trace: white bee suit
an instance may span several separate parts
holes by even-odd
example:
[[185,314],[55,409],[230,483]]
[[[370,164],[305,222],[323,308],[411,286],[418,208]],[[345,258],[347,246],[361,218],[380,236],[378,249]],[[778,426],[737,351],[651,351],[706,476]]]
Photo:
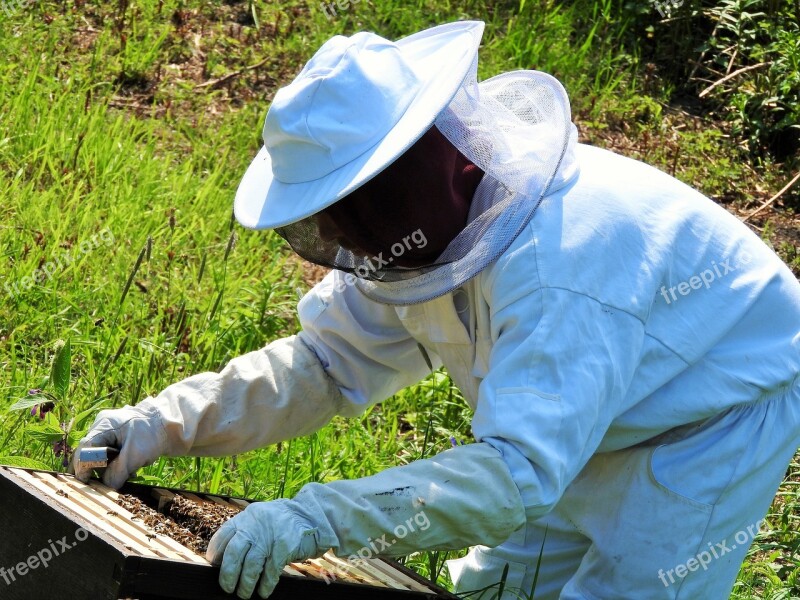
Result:
[[[132,471],[162,455],[220,455],[240,452],[318,429],[335,414],[354,416],[424,377],[428,370],[417,344],[421,344],[436,366],[443,363],[473,409],[474,443],[364,479],[306,486],[296,499],[315,509],[321,549],[331,545],[348,556],[424,511],[431,526],[381,549],[390,554],[485,543],[449,566],[460,592],[496,583],[508,563],[507,590],[531,588],[540,549],[544,548],[536,599],[726,599],[740,564],[800,439],[800,286],[774,253],[732,215],[691,189],[651,167],[601,150],[579,145],[575,152],[581,171],[543,201],[536,214],[504,254],[456,291],[416,305],[392,306],[369,299],[340,272],[332,272],[299,302],[300,334],[231,360],[221,372],[194,375],[133,407],[102,413],[82,445],[122,445],[121,455],[108,469],[104,480],[118,487]],[[495,194],[487,178],[475,193],[478,203]]]
[[[319,429],[335,414],[355,416],[429,373],[420,345],[436,366],[444,365],[474,412],[472,427],[476,442],[363,479],[305,486],[295,499],[304,522],[313,523],[314,552],[332,547],[346,557],[390,533],[386,555],[485,543],[449,565],[459,592],[497,583],[508,564],[505,599],[532,586],[540,551],[544,548],[535,599],[726,599],[757,524],[766,511],[800,438],[800,285],[774,253],[733,216],[697,192],[653,168],[605,151],[576,144],[564,91],[544,75],[518,74],[490,80],[496,102],[524,116],[538,136],[517,156],[513,142],[527,138],[509,116],[468,126],[456,110],[436,122],[472,162],[491,157],[472,203],[471,220],[451,259],[417,278],[363,282],[334,270],[299,302],[300,334],[231,360],[221,372],[193,375],[134,407],[102,413],[82,445],[122,445],[120,456],[105,473],[108,484],[120,486],[130,472],[162,455],[220,455],[241,452]],[[397,526],[416,522],[421,510],[430,526],[400,537]],[[495,122],[509,134],[494,140]],[[530,178],[519,170],[533,164]]]
[[[579,175],[544,200],[531,222],[502,256],[457,291],[428,302],[392,308],[369,301],[335,271],[300,301],[301,338],[313,349],[352,406],[367,406],[418,380],[425,367],[415,345],[419,343],[446,368],[475,412],[472,427],[477,440],[499,450],[523,501],[528,523],[497,548],[476,547],[466,558],[449,563],[459,592],[476,589],[499,581],[506,562],[510,565],[506,588],[530,589],[545,529],[547,533],[536,598],[649,598],[726,599],[740,564],[800,439],[800,285],[775,254],[732,215],[680,182],[648,166],[599,149],[578,146]],[[484,181],[475,196],[492,194]],[[501,480],[485,480],[488,489]]]

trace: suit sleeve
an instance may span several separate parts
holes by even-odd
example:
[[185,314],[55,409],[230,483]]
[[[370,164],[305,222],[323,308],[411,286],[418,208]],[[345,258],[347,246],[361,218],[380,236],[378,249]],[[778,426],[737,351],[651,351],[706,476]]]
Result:
[[[339,414],[354,416],[362,413],[368,406],[385,399],[402,389],[418,382],[430,373],[423,350],[403,326],[393,307],[372,301],[357,290],[349,276],[339,271],[333,271],[301,300],[298,308],[302,329],[299,335],[303,342],[315,352],[327,374],[332,378],[346,400]],[[441,363],[436,355],[429,355],[432,365],[436,369]]]
[[419,347],[403,327],[393,308],[371,302],[351,285],[341,285],[345,281],[341,273],[334,272],[305,296],[299,306],[300,319],[304,329],[297,335],[274,341],[265,347],[232,359],[219,373],[200,373],[169,386],[154,398],[148,398],[141,405],[157,415],[163,427],[161,434],[167,455],[218,456],[239,453],[316,431],[337,415],[356,416],[370,405],[423,378],[429,370]]

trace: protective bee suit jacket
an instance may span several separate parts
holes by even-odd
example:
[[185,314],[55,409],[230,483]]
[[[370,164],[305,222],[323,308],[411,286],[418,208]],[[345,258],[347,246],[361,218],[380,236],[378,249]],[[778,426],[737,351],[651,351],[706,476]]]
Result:
[[[692,582],[680,565],[754,515],[761,516],[800,437],[800,286],[780,260],[737,219],[690,188],[644,164],[577,144],[565,91],[553,78],[533,72],[508,73],[477,84],[475,59],[471,71],[444,111],[437,105],[436,128],[485,175],[471,200],[469,222],[430,267],[411,271],[388,267],[355,280],[364,259],[339,244],[319,244],[313,211],[295,221],[276,219],[273,224],[299,254],[338,267],[299,302],[300,333],[230,361],[221,372],[195,375],[132,407],[101,413],[85,443],[121,443],[122,451],[103,476],[108,484],[121,485],[130,472],[162,455],[217,455],[237,453],[317,430],[337,414],[353,416],[429,374],[428,361],[445,366],[473,409],[475,442],[362,479],[307,484],[291,502],[266,503],[232,520],[211,559],[234,553],[229,576],[236,583],[245,554],[248,590],[263,571],[269,593],[284,563],[332,548],[341,556],[362,550],[401,555],[418,550],[482,544],[451,568],[460,591],[492,583],[509,564],[509,587],[528,588],[546,531],[551,535],[536,600],[584,598],[723,599],[744,553],[716,557],[707,577]],[[291,172],[310,163],[335,176],[322,182],[326,187],[349,172],[322,148],[326,161],[313,162],[305,132],[283,157]],[[315,187],[319,173],[284,173],[288,182]],[[245,190],[263,196],[264,177],[246,178]],[[261,223],[262,201],[245,222]],[[253,163],[256,173],[271,153],[265,149]],[[404,130],[399,120],[386,137]],[[325,105],[340,111],[341,98]]]
[[800,286],[785,265],[737,219],[689,187],[651,167],[596,148],[578,146],[579,175],[545,199],[532,221],[505,254],[456,292],[422,304],[394,307],[372,303],[334,271],[299,303],[302,339],[313,349],[350,404],[351,415],[424,377],[427,369],[416,345],[420,344],[447,369],[474,411],[473,434],[501,450],[527,505],[544,515],[592,454],[630,447],[675,427],[711,417],[735,405],[755,402],[793,383],[800,371]]
[[[648,166],[596,148],[578,146],[579,173],[543,201],[533,219],[503,256],[454,293],[421,304],[392,307],[369,301],[335,271],[300,301],[301,339],[312,348],[349,403],[344,411],[352,415],[421,378],[427,371],[416,344],[446,368],[472,408],[474,438],[498,450],[520,494],[529,525],[555,508],[591,457],[626,448],[702,423],[738,406],[767,405],[790,393],[792,411],[773,419],[743,416],[737,423],[720,422],[703,437],[658,458],[652,450],[639,465],[601,463],[568,502],[574,511],[560,519],[571,524],[605,504],[604,523],[577,527],[593,540],[597,556],[582,560],[586,573],[574,590],[547,594],[540,575],[541,598],[726,598],[748,543],[714,562],[704,580],[680,588],[669,568],[701,553],[763,515],[800,435],[797,407],[800,402],[800,285],[774,253],[733,216],[684,184]],[[546,533],[535,538],[523,526],[495,551],[481,548],[450,566],[459,592],[497,582],[508,562],[512,566],[507,586],[528,589]],[[736,456],[749,452],[767,462],[777,453],[782,457],[770,469],[760,462],[748,472]],[[720,508],[716,504],[737,476],[746,490]],[[498,489],[503,480],[478,473],[476,486],[487,486],[502,499],[510,493]],[[608,567],[622,555],[628,568],[616,571]],[[754,430],[771,441],[775,451],[757,440]],[[705,457],[699,465],[688,464],[686,456]],[[558,544],[556,524],[550,522],[550,538]],[[475,197],[492,193],[483,183]],[[625,518],[636,533],[624,530]]]
[[[568,501],[582,515],[601,514],[604,523],[591,537],[603,561],[583,560],[590,572],[578,591],[543,598],[725,598],[744,554],[713,563],[726,572],[679,597],[677,584],[662,587],[655,575],[695,552],[712,513],[724,520],[716,531],[732,531],[754,490],[760,491],[752,513],[762,517],[800,437],[800,286],[776,255],[733,216],[687,186],[653,168],[603,150],[578,145],[555,188],[504,254],[457,290],[426,302],[398,307],[369,299],[341,272],[333,271],[298,304],[302,332],[230,361],[220,373],[197,374],[138,404],[137,410],[163,424],[154,452],[141,446],[143,456],[233,454],[314,431],[338,414],[352,417],[429,374],[420,344],[435,365],[444,365],[474,411],[472,427],[477,442],[366,479],[305,486],[296,499],[321,508],[334,528],[325,530],[318,541],[347,554],[396,526],[397,515],[424,509],[434,527],[392,544],[390,554],[485,543],[452,570],[463,591],[498,577],[508,562],[514,584],[527,585],[537,559],[519,550],[540,545],[532,535],[539,521]],[[703,437],[671,454],[647,454],[645,463],[605,463],[593,470],[601,480],[585,478],[589,462],[675,432],[713,422]],[[726,513],[714,508],[732,480],[744,482],[744,492]],[[738,407],[769,407],[785,400],[785,412],[757,419]],[[489,203],[496,193],[491,178],[483,178],[473,201]],[[743,452],[769,462],[770,469],[754,464],[742,474],[736,455]],[[621,556],[634,564],[625,571],[607,568]],[[684,469],[688,457],[705,457],[703,464]],[[386,490],[413,490],[413,497],[399,498]],[[632,525],[620,535],[619,522],[624,516]],[[735,414],[737,428],[718,416]],[[662,594],[639,591],[652,583]]]

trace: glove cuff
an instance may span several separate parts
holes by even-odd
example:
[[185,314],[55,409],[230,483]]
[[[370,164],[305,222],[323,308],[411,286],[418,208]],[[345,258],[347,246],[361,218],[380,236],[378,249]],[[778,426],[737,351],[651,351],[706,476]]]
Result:
[[[329,549],[338,549],[340,545],[339,540],[316,496],[310,493],[303,493],[307,486],[293,499],[285,501],[292,512],[296,515],[308,538],[312,538],[316,547],[308,556],[319,556],[323,554]],[[304,545],[308,543],[304,538],[303,549],[311,550]]]

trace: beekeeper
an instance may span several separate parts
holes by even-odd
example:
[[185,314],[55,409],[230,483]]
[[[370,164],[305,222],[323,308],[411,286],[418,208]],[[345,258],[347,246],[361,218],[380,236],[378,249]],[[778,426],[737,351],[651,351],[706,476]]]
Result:
[[[355,416],[423,377],[443,364],[473,409],[474,442],[363,479],[306,485],[294,498],[254,504],[224,525],[209,544],[208,559],[221,564],[220,584],[244,598],[270,595],[284,564],[332,550],[345,558],[368,546],[388,555],[474,546],[467,556],[448,565],[459,593],[498,583],[507,565],[505,589],[530,593],[541,552],[536,599],[727,599],[741,563],[800,440],[800,286],[785,264],[736,218],[686,185],[647,165],[577,143],[565,90],[553,77],[534,71],[510,72],[477,84],[476,68],[483,23],[458,21],[392,42],[370,33],[334,37],[322,46],[293,82],[277,92],[264,124],[264,145],[245,175],[235,199],[235,216],[245,228],[276,229],[302,258],[335,268],[298,303],[302,332],[230,361],[221,372],[195,375],[134,406],[101,412],[83,445],[115,445],[122,451],[103,478],[117,488],[138,468],[164,455],[216,456],[243,452],[320,429],[335,415]],[[423,512],[429,527],[414,527]]]

